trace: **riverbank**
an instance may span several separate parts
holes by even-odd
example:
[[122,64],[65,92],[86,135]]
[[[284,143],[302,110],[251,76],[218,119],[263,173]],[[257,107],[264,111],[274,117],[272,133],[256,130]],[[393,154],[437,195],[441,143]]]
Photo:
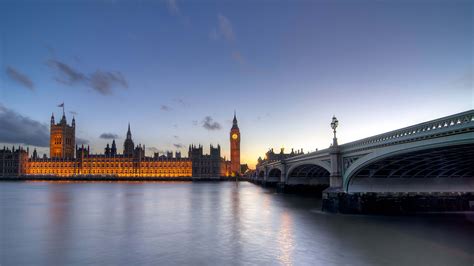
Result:
[[[113,182],[128,181],[126,182],[135,181],[139,182],[150,181],[179,181],[188,182],[211,181],[236,181],[236,177],[127,177],[105,176],[77,176],[69,177],[47,176],[13,176],[11,177],[0,177],[0,181],[16,181],[20,182],[23,181],[100,181]],[[246,181],[247,179],[239,176],[238,181]]]

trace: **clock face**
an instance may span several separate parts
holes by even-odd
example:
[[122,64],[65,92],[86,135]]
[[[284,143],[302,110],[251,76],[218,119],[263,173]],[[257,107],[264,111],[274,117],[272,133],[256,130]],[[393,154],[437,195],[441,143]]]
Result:
[[238,137],[238,135],[234,133],[233,135],[232,133],[232,139],[236,140]]

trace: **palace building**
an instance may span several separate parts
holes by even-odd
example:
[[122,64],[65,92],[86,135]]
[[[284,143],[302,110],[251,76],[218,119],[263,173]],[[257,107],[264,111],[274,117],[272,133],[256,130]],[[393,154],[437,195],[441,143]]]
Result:
[[192,177],[192,162],[189,158],[173,157],[174,156],[162,157],[157,156],[151,157],[145,156],[145,145],[134,146],[130,127],[129,123],[124,146],[123,154],[118,154],[115,140],[112,141],[112,145],[107,144],[103,154],[90,154],[90,147],[79,146],[75,145],[75,121],[74,117],[70,126],[63,110],[63,115],[59,123],[55,124],[54,113],[51,118],[50,149],[50,158],[38,158],[37,153],[35,149],[31,158],[28,158],[29,154],[20,148],[16,150],[12,150],[6,149],[0,150],[0,173],[2,176],[23,175],[58,176],[62,177],[83,176],[135,177]]
[[235,113],[231,134],[231,162],[221,157],[221,148],[219,144],[216,148],[210,144],[210,154],[204,154],[202,145],[189,145],[188,158],[182,157],[180,152],[176,152],[174,157],[172,151],[162,155],[156,153],[151,157],[145,155],[145,145],[140,144],[135,147],[129,123],[123,147],[123,153],[119,155],[115,139],[111,144],[107,143],[103,154],[92,154],[89,147],[75,145],[75,135],[76,125],[74,117],[69,126],[63,109],[62,117],[59,123],[55,123],[54,113],[51,117],[50,150],[50,157],[39,157],[35,148],[30,158],[28,149],[18,148],[0,150],[0,176],[52,176],[65,177],[84,176],[129,177],[164,177],[181,177],[214,178],[222,176],[240,175],[240,134]]

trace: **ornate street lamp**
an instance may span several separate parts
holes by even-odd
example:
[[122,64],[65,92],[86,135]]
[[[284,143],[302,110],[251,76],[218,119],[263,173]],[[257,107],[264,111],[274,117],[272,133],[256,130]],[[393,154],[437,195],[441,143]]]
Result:
[[333,116],[331,124],[331,128],[333,129],[334,137],[335,139],[336,137],[336,129],[338,125],[338,121],[336,117],[334,116]]
[[338,121],[336,117],[334,116],[333,116],[331,124],[331,128],[333,129],[334,136],[333,141],[333,145],[336,146],[337,146],[336,129],[338,125]]

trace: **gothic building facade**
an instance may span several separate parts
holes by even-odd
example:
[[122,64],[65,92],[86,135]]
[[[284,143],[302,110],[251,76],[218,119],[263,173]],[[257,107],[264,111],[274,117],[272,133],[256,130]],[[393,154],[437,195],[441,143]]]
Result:
[[192,163],[192,177],[198,177],[213,178],[223,176],[230,176],[230,164],[225,159],[221,157],[221,150],[220,145],[213,147],[213,145],[210,145],[210,154],[203,154],[203,146],[199,145],[198,146],[190,145],[188,151],[188,157]]
[[241,174],[240,153],[240,141],[241,137],[235,112],[234,111],[233,125],[230,131],[230,146],[231,162],[230,160],[231,168],[231,174],[233,175],[237,175],[237,176]]
[[63,115],[59,123],[55,123],[54,113],[51,117],[50,158],[45,155],[40,158],[35,149],[30,157],[28,150],[11,148],[11,150],[4,147],[0,152],[0,176],[21,176],[25,175],[38,176],[57,176],[61,177],[86,176],[131,177],[181,177],[214,178],[224,176],[239,175],[241,167],[240,162],[240,133],[235,114],[230,136],[231,140],[231,162],[221,157],[221,147],[210,145],[210,154],[204,154],[202,145],[190,145],[187,158],[182,157],[180,152],[176,152],[174,157],[172,151],[162,155],[156,153],[150,157],[145,154],[145,145],[140,144],[135,147],[129,123],[123,147],[123,153],[119,155],[115,139],[109,144],[108,142],[102,154],[92,154],[89,147],[75,145],[75,119],[73,118],[70,126],[67,121],[63,110]]
[[28,160],[28,152],[20,147],[19,146],[16,150],[14,146],[11,149],[4,147],[0,151],[0,176],[12,176],[21,175],[24,171],[25,162],[29,161]]
[[54,112],[51,117],[50,130],[50,157],[53,158],[69,159],[74,158],[75,148],[75,118],[73,117],[71,125],[68,125],[64,111],[62,117],[59,123],[55,124]]

